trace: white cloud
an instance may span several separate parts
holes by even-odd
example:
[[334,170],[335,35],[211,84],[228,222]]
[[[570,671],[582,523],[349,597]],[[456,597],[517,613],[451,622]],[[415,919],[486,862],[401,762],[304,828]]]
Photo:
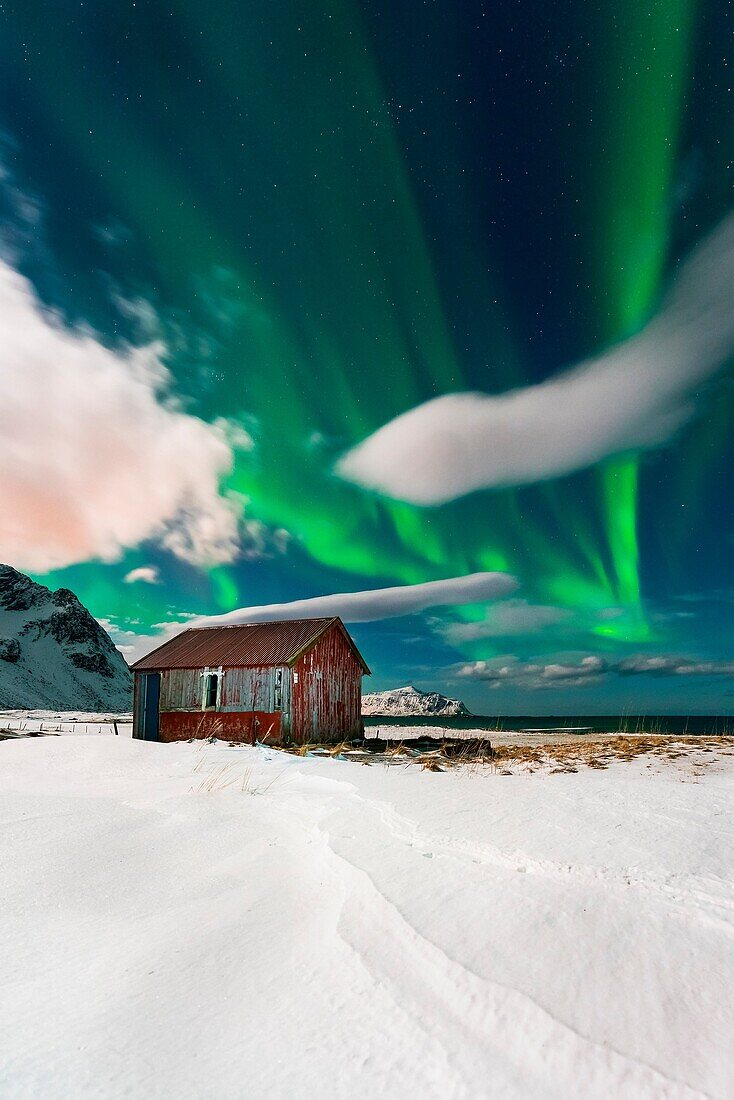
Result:
[[704,661],[676,656],[637,656],[620,661],[616,670],[622,675],[638,675],[645,674],[658,676],[662,675],[717,676],[734,676],[734,661],[728,661],[714,660]]
[[564,686],[578,686],[595,681],[609,670],[605,660],[595,655],[586,655],[577,660],[543,664],[541,661],[523,662],[512,656],[506,656],[465,664],[458,669],[458,676],[487,682],[494,688],[509,684],[532,689],[550,688],[560,684]]
[[568,663],[553,663],[545,665],[542,672],[544,678],[550,680],[571,680],[576,681],[585,679],[589,677],[596,677],[607,671],[609,665],[601,658],[593,655],[584,657],[578,664]]
[[130,654],[135,652],[138,635],[133,631],[120,626],[112,620],[105,618],[97,618],[96,620],[109,636],[117,649],[125,656],[126,660],[130,658]]
[[154,538],[183,559],[198,564],[230,561],[237,553],[239,504],[220,495],[220,481],[233,467],[232,445],[224,424],[211,425],[183,411],[165,392],[170,379],[160,360],[160,348],[154,346],[120,355],[104,347],[91,333],[67,329],[54,314],[42,309],[28,281],[0,260],[0,404],[3,474],[0,484],[0,559],[37,573],[91,559],[115,560],[124,549]]
[[136,644],[136,656],[141,656],[178,633],[185,625],[193,627],[284,620],[305,617],[322,617],[339,616],[347,623],[374,621],[417,613],[434,607],[482,602],[503,597],[516,590],[518,583],[514,577],[503,573],[485,572],[418,584],[355,592],[320,596],[291,602],[241,608],[220,616],[194,618],[181,614],[180,619],[189,618],[189,622],[159,624],[162,632],[156,637],[139,637]]
[[456,645],[492,637],[515,636],[536,633],[548,627],[569,619],[572,615],[569,610],[554,606],[534,605],[523,599],[509,599],[496,604],[488,608],[482,620],[471,622],[455,622],[439,626],[439,631],[449,644]]
[[597,655],[588,655],[577,658],[545,663],[540,659],[524,662],[513,656],[505,656],[465,664],[458,669],[457,676],[487,682],[490,687],[497,688],[506,684],[534,690],[552,688],[556,686],[571,687],[594,683],[609,675],[623,676],[642,675],[662,676],[667,675],[678,676],[682,675],[712,677],[734,675],[734,662],[722,660],[700,661],[676,655],[642,655],[611,662]]
[[218,418],[214,423],[214,427],[221,430],[231,447],[237,450],[245,452],[250,452],[254,450],[255,446],[255,442],[250,432],[240,423],[222,418]]
[[679,274],[661,309],[641,333],[603,354],[543,383],[495,396],[467,392],[439,397],[399,416],[341,457],[334,468],[340,477],[399,499],[422,505],[437,505],[476,490],[528,483],[563,476],[621,452],[655,447],[668,441],[695,412],[701,386],[723,367],[734,349],[734,216],[729,216],[680,268]]
[[125,583],[131,584],[140,582],[150,584],[157,584],[161,583],[159,571],[156,567],[150,566],[142,566],[134,569],[127,573],[123,579]]
[[256,519],[242,519],[240,526],[240,551],[243,558],[247,560],[261,560],[286,554],[291,541],[291,534],[284,528],[272,528]]
[[429,608],[482,602],[504,596],[517,589],[518,581],[507,573],[483,572],[418,584],[347,593],[320,596],[291,602],[241,608],[222,616],[204,619],[192,625],[207,625],[219,623],[257,622],[304,617],[340,616],[345,622],[373,621],[417,613]]

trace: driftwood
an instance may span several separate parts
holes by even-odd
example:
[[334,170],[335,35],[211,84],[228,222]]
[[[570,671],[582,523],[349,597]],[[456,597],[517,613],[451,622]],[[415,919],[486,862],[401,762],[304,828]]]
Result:
[[487,738],[432,737],[426,736],[406,739],[398,736],[394,737],[365,737],[357,744],[371,753],[383,753],[391,749],[399,749],[407,752],[420,753],[437,752],[448,758],[457,758],[470,757],[474,759],[493,756],[491,741]]

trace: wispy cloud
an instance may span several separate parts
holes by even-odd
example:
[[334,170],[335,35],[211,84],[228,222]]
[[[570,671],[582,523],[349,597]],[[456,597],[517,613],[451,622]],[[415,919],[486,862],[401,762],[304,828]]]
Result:
[[703,661],[673,656],[632,657],[621,661],[615,667],[617,672],[621,675],[651,675],[655,676],[668,675],[693,676],[734,676],[734,661]]
[[162,632],[154,637],[139,637],[136,646],[136,656],[141,656],[176,634],[186,626],[206,626],[284,620],[306,617],[325,617],[338,616],[348,623],[375,621],[414,614],[436,607],[478,603],[501,598],[514,592],[519,584],[512,575],[495,572],[483,572],[424,583],[355,592],[326,595],[283,603],[259,605],[237,609],[224,615],[194,618],[189,615],[180,615],[180,619],[190,621],[159,624]]
[[518,581],[508,574],[495,572],[482,572],[423,583],[355,592],[326,595],[295,601],[242,608],[221,616],[204,619],[193,625],[208,625],[218,623],[257,622],[305,617],[339,616],[346,622],[374,621],[417,613],[430,608],[482,602],[499,598],[517,590]]
[[133,631],[125,627],[122,627],[113,620],[106,618],[98,618],[96,620],[109,636],[117,649],[125,656],[126,660],[131,660],[130,655],[136,653],[136,644],[139,636]]
[[483,681],[493,688],[498,688],[504,685],[513,685],[533,689],[551,688],[557,686],[577,686],[594,681],[608,671],[607,663],[599,656],[589,655],[572,662],[543,663],[539,661],[524,662],[513,656],[506,656],[464,664],[456,671],[459,677]]
[[534,690],[580,686],[597,683],[606,676],[686,676],[717,677],[734,675],[734,661],[701,661],[677,655],[642,655],[615,661],[609,661],[597,655],[586,655],[572,660],[567,659],[554,662],[522,661],[512,655],[464,664],[456,671],[459,677],[482,681],[494,688],[511,685]]
[[422,505],[437,505],[479,489],[524,484],[565,475],[625,451],[656,447],[668,441],[695,412],[703,385],[724,366],[734,349],[734,216],[730,216],[681,266],[672,288],[660,311],[639,334],[597,358],[581,364],[541,384],[495,396],[476,393],[450,394],[430,401],[397,417],[339,459],[335,468],[338,476],[392,497]]
[[540,605],[532,604],[523,599],[508,599],[490,606],[481,620],[469,622],[457,622],[438,624],[437,630],[449,644],[456,645],[488,638],[517,636],[537,633],[547,628],[569,620],[573,614],[567,609],[550,605]]

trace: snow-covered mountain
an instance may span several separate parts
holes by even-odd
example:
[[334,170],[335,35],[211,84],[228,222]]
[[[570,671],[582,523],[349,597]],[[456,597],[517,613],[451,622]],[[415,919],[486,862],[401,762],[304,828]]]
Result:
[[53,592],[9,566],[0,564],[0,709],[41,708],[117,711],[129,711],[132,705],[132,677],[124,659],[105,631],[80,602],[71,590],[63,588]]
[[401,717],[426,715],[431,716],[441,715],[447,717],[465,716],[471,714],[461,701],[448,698],[436,692],[424,692],[410,685],[391,690],[364,694],[362,698],[362,715],[379,715]]

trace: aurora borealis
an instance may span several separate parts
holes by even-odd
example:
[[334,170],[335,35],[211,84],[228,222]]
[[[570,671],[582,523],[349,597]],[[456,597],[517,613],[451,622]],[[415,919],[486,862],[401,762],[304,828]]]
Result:
[[[0,14],[0,104],[3,258],[58,327],[90,337],[113,356],[148,353],[168,375],[137,400],[120,433],[128,440],[150,414],[151,431],[184,433],[179,450],[158,447],[131,484],[114,480],[115,467],[132,468],[111,442],[96,489],[95,514],[112,513],[106,542],[93,529],[65,541],[82,551],[10,561],[46,584],[70,586],[125,646],[169,621],[330,594],[419,584],[486,571],[512,574],[518,590],[496,602],[465,603],[353,627],[379,688],[410,681],[460,694],[477,712],[729,712],[734,641],[732,388],[725,370],[695,388],[690,418],[660,447],[613,456],[564,476],[484,490],[433,507],[395,499],[335,476],[337,459],[388,422],[432,398],[470,391],[491,395],[538,384],[638,333],[657,311],[678,266],[733,208],[732,15],[723,0],[539,4],[338,0],[330,2],[70,3],[9,5]],[[191,552],[191,542],[210,541],[212,516],[198,517],[195,537],[160,525],[142,538],[136,511],[196,455],[226,445],[232,461],[212,457],[211,475],[180,490],[201,497],[213,476],[238,528],[224,550]],[[83,376],[57,369],[65,407],[64,438],[89,430],[74,417],[105,368],[95,365]],[[128,399],[122,379],[109,419]],[[222,435],[205,441],[193,418]],[[20,353],[10,368],[28,378]],[[103,402],[88,417],[104,424]],[[42,440],[29,461],[44,461]],[[131,519],[118,531],[115,510]],[[165,410],[187,414],[173,425]]]

